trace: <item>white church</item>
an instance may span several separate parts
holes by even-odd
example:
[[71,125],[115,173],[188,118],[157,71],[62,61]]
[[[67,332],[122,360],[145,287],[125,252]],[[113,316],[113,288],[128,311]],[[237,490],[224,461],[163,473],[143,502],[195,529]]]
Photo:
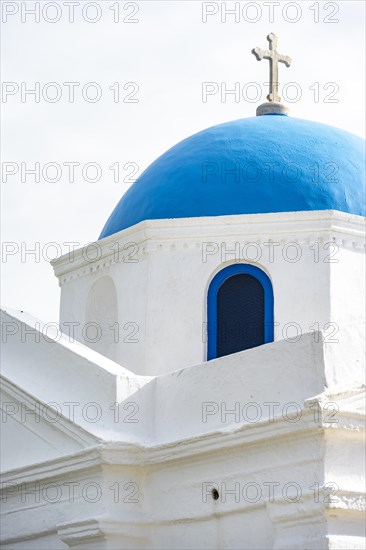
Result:
[[364,370],[364,214],[364,141],[340,129],[290,116],[278,95],[278,61],[290,66],[291,59],[278,53],[275,35],[270,34],[268,50],[254,49],[255,58],[270,60],[271,78],[268,102],[257,108],[257,116],[213,126],[180,142],[155,161],[125,193],[107,221],[97,242],[51,262],[61,289],[60,319],[61,335],[52,336],[48,328],[25,312],[5,309],[2,313],[2,373],[1,546],[6,549],[365,549]]

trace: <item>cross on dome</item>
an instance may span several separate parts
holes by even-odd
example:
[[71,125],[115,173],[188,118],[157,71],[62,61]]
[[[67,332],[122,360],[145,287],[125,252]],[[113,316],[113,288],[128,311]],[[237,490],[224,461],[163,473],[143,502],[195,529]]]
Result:
[[259,47],[252,49],[251,53],[253,53],[258,61],[265,59],[269,59],[270,65],[269,94],[266,96],[269,102],[259,106],[257,110],[257,115],[268,114],[287,114],[287,109],[284,105],[280,104],[281,98],[278,93],[278,63],[283,63],[288,67],[290,66],[292,61],[289,56],[278,53],[277,48],[278,39],[274,33],[270,33],[267,37],[269,44],[269,50],[263,50]]

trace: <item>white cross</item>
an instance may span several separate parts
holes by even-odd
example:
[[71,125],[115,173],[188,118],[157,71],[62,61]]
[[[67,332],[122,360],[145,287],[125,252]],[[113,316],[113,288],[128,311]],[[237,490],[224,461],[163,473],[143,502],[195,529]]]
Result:
[[266,37],[269,42],[269,50],[263,50],[259,48],[254,48],[251,53],[253,53],[258,61],[264,59],[268,59],[270,62],[270,80],[269,84],[270,88],[270,92],[267,96],[268,101],[273,102],[279,102],[282,100],[278,94],[278,63],[280,62],[284,63],[287,67],[291,66],[291,57],[282,55],[277,52],[277,37],[273,32]]

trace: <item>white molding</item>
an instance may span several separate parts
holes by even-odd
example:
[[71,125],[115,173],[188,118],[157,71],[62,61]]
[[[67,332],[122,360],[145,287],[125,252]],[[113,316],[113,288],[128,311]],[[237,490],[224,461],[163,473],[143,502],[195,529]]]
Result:
[[57,525],[57,533],[61,541],[71,547],[92,542],[97,542],[100,544],[103,540],[107,540],[108,536],[115,534],[128,539],[134,539],[137,541],[147,541],[148,537],[148,529],[153,521],[142,518],[140,521],[133,518],[125,521],[123,520],[118,521],[108,520],[101,517],[99,518],[92,518],[79,521],[64,523]]
[[[44,480],[106,465],[141,466],[147,467],[159,464],[183,461],[189,458],[203,456],[207,453],[225,454],[238,447],[250,447],[259,448],[283,439],[299,438],[303,440],[312,439],[318,434],[321,438],[327,428],[332,429],[332,425],[324,424],[321,418],[318,423],[314,421],[314,412],[306,407],[302,411],[301,421],[294,423],[288,422],[281,417],[252,424],[241,424],[234,428],[220,430],[180,440],[171,441],[157,445],[145,445],[141,443],[105,442],[78,452],[74,453],[42,463],[3,472],[1,478],[3,485],[14,483],[18,484]],[[362,441],[363,435],[359,428],[355,426],[353,422],[349,423],[349,415],[341,412],[337,415],[345,421],[338,424],[337,429],[347,431],[354,431]]]
[[326,211],[292,212],[265,214],[255,214],[158,220],[147,220],[96,242],[100,252],[100,258],[96,261],[89,261],[84,258],[84,247],[74,251],[73,255],[66,254],[51,262],[60,285],[95,272],[105,273],[111,265],[117,263],[115,253],[116,247],[120,252],[119,259],[124,257],[123,253],[124,247],[132,242],[139,247],[135,258],[139,260],[144,256],[152,252],[191,249],[198,248],[208,239],[219,239],[223,242],[233,239],[244,239],[243,243],[257,241],[257,244],[277,240],[284,244],[288,242],[305,243],[334,241],[339,247],[363,250],[365,245],[364,217],[362,217],[331,210]]

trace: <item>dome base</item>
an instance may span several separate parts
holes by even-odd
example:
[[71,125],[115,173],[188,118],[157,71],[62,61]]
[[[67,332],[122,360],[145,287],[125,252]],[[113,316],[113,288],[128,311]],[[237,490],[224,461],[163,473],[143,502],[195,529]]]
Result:
[[257,107],[256,111],[256,115],[258,116],[276,114],[285,115],[289,114],[289,108],[286,106],[280,103],[276,102],[266,102]]

